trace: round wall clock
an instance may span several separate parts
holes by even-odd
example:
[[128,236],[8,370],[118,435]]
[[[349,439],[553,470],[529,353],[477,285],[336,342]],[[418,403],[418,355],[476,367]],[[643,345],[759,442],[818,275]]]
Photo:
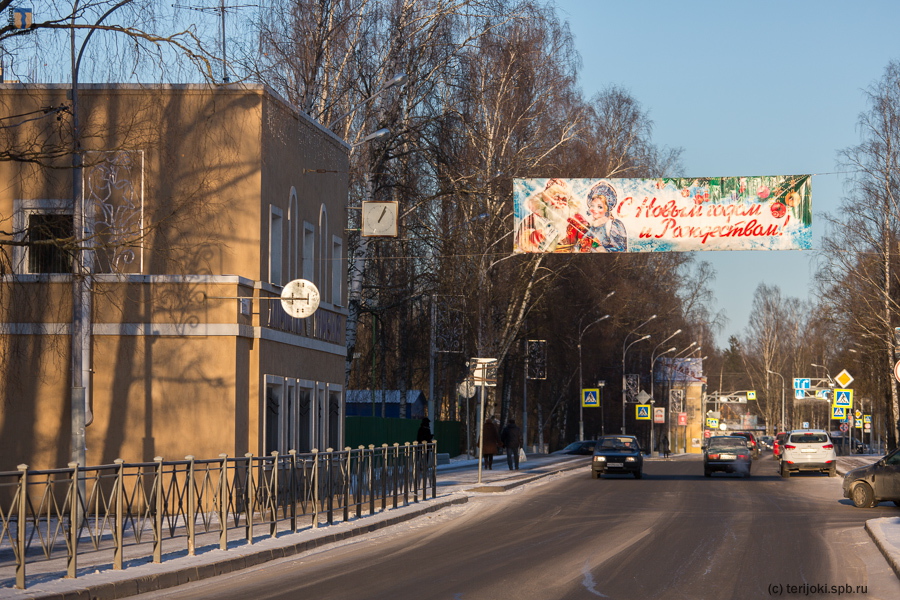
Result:
[[362,204],[362,235],[372,237],[384,236],[385,237],[396,237],[398,228],[397,224],[398,202],[394,201],[385,202],[365,201]]

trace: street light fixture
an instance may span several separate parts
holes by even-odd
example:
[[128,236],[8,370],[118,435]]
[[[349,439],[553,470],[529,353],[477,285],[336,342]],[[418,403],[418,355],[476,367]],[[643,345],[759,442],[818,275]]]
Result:
[[828,379],[830,385],[833,387],[834,382],[830,375],[830,373],[827,367],[826,366],[813,363],[811,363],[811,366],[815,368],[820,368],[824,370],[825,370],[827,379]]
[[376,98],[389,89],[396,86],[405,84],[409,77],[404,73],[399,73],[386,82],[378,91],[354,105],[351,109],[343,113],[331,121],[326,128],[331,131],[336,124],[370,101]]
[[[655,362],[663,355],[676,350],[676,347],[672,347],[656,355],[651,354],[651,405],[655,404],[654,388],[655,378],[654,370],[655,368]],[[654,444],[654,427],[655,423],[651,423],[651,453],[652,455]],[[680,332],[680,329],[671,335],[674,335]],[[658,457],[658,449],[656,454]]]
[[[639,342],[650,338],[651,334],[647,334],[640,338],[623,347],[622,362],[622,434],[624,435],[626,431],[626,391],[627,385],[625,371],[625,357],[628,349],[633,345]],[[650,319],[655,318],[655,315]],[[632,332],[627,335],[631,335]]]
[[772,371],[773,370],[766,369],[766,372],[772,374],[776,375],[780,377],[782,381],[782,404],[781,427],[781,431],[786,431],[785,402],[785,385],[786,385],[784,377],[780,373]]
[[[608,318],[611,315],[607,314],[592,322],[586,326],[580,331],[578,343],[579,371],[579,406],[580,410],[579,419],[579,441],[584,441],[583,412],[583,400],[581,396],[583,393],[582,360],[582,341],[584,333],[592,326]],[[613,293],[612,291],[607,297]]]

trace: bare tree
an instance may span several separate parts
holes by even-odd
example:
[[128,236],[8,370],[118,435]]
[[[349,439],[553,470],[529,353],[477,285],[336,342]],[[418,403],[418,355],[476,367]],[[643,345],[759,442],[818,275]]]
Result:
[[[856,338],[877,348],[881,356],[879,368],[888,374],[892,370],[897,348],[894,333],[900,311],[897,300],[896,247],[900,217],[897,192],[900,184],[900,63],[891,61],[886,68],[883,77],[868,89],[869,109],[859,116],[861,143],[841,152],[841,164],[853,173],[848,182],[848,193],[838,216],[829,216],[830,232],[823,242],[822,264],[818,277],[830,290],[828,308],[841,316]],[[900,398],[896,382],[889,378],[880,400],[889,423],[889,443],[894,447],[900,439]]]

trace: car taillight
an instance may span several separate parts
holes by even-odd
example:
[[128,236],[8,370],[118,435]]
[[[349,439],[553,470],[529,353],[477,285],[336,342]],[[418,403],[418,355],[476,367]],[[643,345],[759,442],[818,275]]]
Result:
[[719,458],[719,454],[717,453],[715,454],[709,454],[709,458],[712,459],[717,459]]
[[783,447],[786,449],[796,449],[796,447],[795,445],[787,444]]
[[827,445],[823,445],[823,449],[833,449],[833,444],[825,444]]
[[749,457],[746,455],[739,455],[738,458],[741,459],[746,459]]

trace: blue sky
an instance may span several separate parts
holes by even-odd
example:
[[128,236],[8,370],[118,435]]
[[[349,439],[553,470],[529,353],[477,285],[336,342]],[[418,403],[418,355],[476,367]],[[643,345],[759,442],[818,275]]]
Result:
[[[642,104],[654,122],[654,142],[661,146],[682,147],[685,171],[668,176],[719,176],[813,174],[813,233],[816,247],[825,227],[819,215],[837,212],[847,176],[835,173],[838,151],[858,143],[857,115],[868,108],[863,91],[879,79],[889,61],[900,58],[899,1],[865,1],[860,2],[816,1],[657,1],[555,0],[561,17],[569,21],[583,63],[580,78],[584,95],[589,98],[611,84],[625,89]],[[814,251],[702,252],[696,258],[710,262],[718,273],[713,287],[717,300],[715,308],[724,312],[729,321],[717,339],[723,348],[731,334],[741,334],[747,326],[754,291],[761,282],[778,286],[786,297],[806,298],[813,293]]]

